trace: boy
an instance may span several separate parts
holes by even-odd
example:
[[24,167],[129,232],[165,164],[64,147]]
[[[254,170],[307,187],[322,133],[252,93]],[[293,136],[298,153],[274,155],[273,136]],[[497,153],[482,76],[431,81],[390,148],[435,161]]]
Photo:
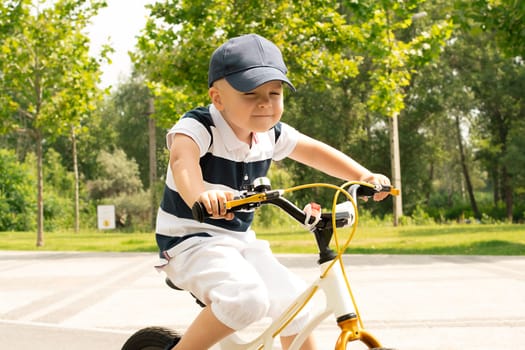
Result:
[[[265,176],[272,160],[278,160],[288,157],[341,179],[366,181],[386,185],[390,183],[388,177],[372,173],[344,154],[325,144],[308,137],[282,122],[284,85],[296,90],[286,75],[287,70],[279,49],[271,42],[255,34],[250,34],[231,39],[217,49],[211,57],[208,82],[211,105],[190,111],[168,132],[167,141],[171,154],[163,200],[158,213],[156,236],[162,259],[160,267],[175,285],[190,292],[206,305],[173,349],[207,349],[226,336],[266,316],[274,318],[303,290],[304,284],[274,258],[266,241],[257,240],[250,227],[254,212],[226,213],[225,203],[258,177]],[[307,312],[303,312],[282,331],[281,340],[283,349],[287,349],[308,318]],[[197,201],[201,202],[212,216],[203,223],[192,220],[191,207]],[[316,348],[310,336],[301,347],[305,350]],[[376,194],[374,200],[382,200],[387,194]]]

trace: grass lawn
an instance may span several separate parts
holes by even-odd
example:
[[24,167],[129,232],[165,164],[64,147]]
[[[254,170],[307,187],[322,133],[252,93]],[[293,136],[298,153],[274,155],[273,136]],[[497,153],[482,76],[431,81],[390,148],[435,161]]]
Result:
[[[386,227],[367,227],[361,224],[347,251],[348,253],[371,254],[436,254],[459,255],[525,255],[525,225],[507,224],[485,225],[446,225]],[[48,232],[44,234],[45,246],[39,248],[35,247],[36,232],[0,232],[0,250],[35,250],[58,251],[96,251],[119,252],[157,252],[154,233],[127,233],[115,231],[101,231],[93,230],[76,233],[70,231]],[[313,235],[306,231],[299,229],[294,225],[292,229],[281,228],[272,230],[258,229],[258,236],[271,242],[274,252],[279,253],[316,253]],[[348,235],[349,231],[339,231],[342,236]]]
[[[448,225],[385,227],[362,227],[357,231],[346,252],[362,254],[419,254],[442,255],[525,255],[525,225],[500,225]],[[275,252],[314,252],[313,238],[309,233],[297,234],[285,234],[260,232],[259,237],[270,240]]]

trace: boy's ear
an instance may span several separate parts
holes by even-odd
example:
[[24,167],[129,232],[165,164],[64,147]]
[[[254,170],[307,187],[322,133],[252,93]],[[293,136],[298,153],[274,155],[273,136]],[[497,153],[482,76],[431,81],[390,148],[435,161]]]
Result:
[[209,96],[212,102],[217,110],[222,111],[224,108],[221,100],[221,96],[219,90],[215,87],[213,86],[209,88]]

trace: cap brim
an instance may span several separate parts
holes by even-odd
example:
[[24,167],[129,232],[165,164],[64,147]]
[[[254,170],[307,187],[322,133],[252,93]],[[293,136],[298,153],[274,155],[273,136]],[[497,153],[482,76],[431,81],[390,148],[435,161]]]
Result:
[[255,67],[247,70],[228,75],[225,78],[232,87],[241,92],[248,92],[254,90],[259,86],[270,81],[281,81],[286,83],[295,93],[296,89],[283,72],[278,69],[270,67]]

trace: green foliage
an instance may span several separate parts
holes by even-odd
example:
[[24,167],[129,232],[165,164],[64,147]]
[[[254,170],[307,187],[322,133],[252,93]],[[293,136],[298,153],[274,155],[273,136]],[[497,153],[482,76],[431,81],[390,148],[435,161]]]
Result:
[[69,228],[73,227],[74,217],[74,208],[73,204],[74,192],[74,177],[72,172],[68,171],[62,164],[61,156],[53,149],[49,149],[46,153],[46,157],[44,161],[44,170],[46,186],[44,190],[45,206],[44,205],[45,230],[52,231],[61,228]]
[[43,192],[43,145],[45,139],[53,140],[58,136],[66,134],[75,135],[83,130],[78,125],[95,109],[95,103],[103,95],[96,85],[100,77],[99,62],[89,55],[89,40],[83,31],[100,7],[105,6],[105,2],[97,0],[84,1],[80,0],[66,0],[40,1],[22,0],[18,2],[0,2],[0,25],[8,29],[4,32],[0,32],[0,118],[0,132],[24,133],[31,139],[37,159],[37,246],[43,246],[44,211]]
[[499,47],[510,56],[518,56],[525,57],[525,33],[522,28],[525,28],[525,3],[520,0],[477,0],[469,1],[455,0],[455,13],[454,20],[458,23],[465,29],[470,30],[475,33],[482,31],[495,34],[496,41]]
[[431,218],[429,214],[425,212],[425,210],[421,207],[419,206],[418,205],[412,213],[411,217],[413,221],[414,224],[419,225],[427,225],[435,223],[435,221]]
[[44,196],[45,196],[44,217],[45,231],[54,231],[58,229],[72,228],[74,225],[74,217],[72,196],[68,197],[61,196],[54,188],[48,187],[50,188],[46,188]]
[[[402,1],[280,1],[195,1],[191,2],[172,0],[150,6],[150,20],[138,40],[137,49],[131,56],[138,72],[144,75],[155,98],[156,113],[155,117],[161,126],[170,127],[182,113],[197,106],[209,103],[206,84],[209,58],[214,49],[231,37],[250,32],[256,32],[274,41],[281,50],[289,68],[289,75],[300,93],[287,97],[287,110],[285,120],[310,136],[320,139],[353,156],[375,171],[389,174],[389,144],[385,118],[398,114],[405,108],[404,99],[415,70],[438,58],[446,40],[451,36],[451,22],[444,17],[414,21],[425,1],[420,0]],[[295,183],[338,181],[287,162]],[[391,207],[390,201],[374,206],[383,213]]]
[[113,198],[125,194],[131,194],[136,193],[142,190],[142,184],[140,180],[137,162],[133,160],[128,159],[123,150],[118,149],[111,153],[102,151],[97,158],[99,169],[98,177],[88,183],[88,190],[92,199]]
[[[425,8],[432,18],[448,12],[457,24],[452,39],[448,43],[438,62],[422,68],[413,81],[406,100],[407,107],[400,117],[401,150],[405,208],[409,213],[418,205],[424,206],[433,217],[447,219],[473,216],[471,204],[467,204],[461,195],[465,190],[465,173],[468,171],[476,198],[482,207],[487,206],[478,197],[482,192],[493,193],[491,206],[498,207],[502,201],[507,203],[507,216],[512,210],[512,203],[522,201],[519,196],[523,171],[519,166],[523,157],[516,147],[520,146],[517,135],[523,132],[522,118],[524,109],[523,84],[524,65],[520,59],[506,57],[495,44],[493,31],[474,30],[483,24],[482,11],[475,14],[465,10],[464,6],[473,9],[482,2],[441,1]],[[458,151],[460,136],[462,141],[464,161]],[[449,198],[438,205],[435,200],[443,196]],[[460,135],[455,124],[456,118],[459,122]],[[496,220],[505,220],[499,215],[493,215]]]
[[[286,109],[283,120],[309,135],[329,143],[375,171],[390,173],[390,146],[385,117],[398,113],[403,187],[404,225],[430,221],[445,223],[469,220],[473,215],[465,190],[463,164],[470,174],[482,222],[504,222],[510,213],[516,223],[525,221],[524,95],[523,26],[524,1],[513,0],[424,0],[256,1],[162,1],[150,6],[151,16],[139,39],[132,59],[136,63],[134,76],[103,101],[96,85],[108,47],[96,59],[88,56],[89,41],[82,32],[87,22],[106,2],[73,0],[47,1],[1,1],[0,7],[0,148],[16,150],[17,158],[23,162],[1,172],[0,184],[9,170],[24,168],[10,177],[20,182],[29,173],[28,182],[16,190],[25,193],[13,205],[29,210],[17,215],[7,203],[11,191],[2,192],[0,211],[16,229],[35,229],[36,191],[27,189],[29,183],[36,187],[35,146],[43,145],[46,229],[71,228],[73,201],[71,134],[76,136],[79,157],[82,224],[95,228],[96,203],[118,201],[117,208],[128,213],[127,230],[149,226],[148,195],[142,192],[142,184],[147,184],[146,102],[150,94],[154,96],[160,178],[165,174],[166,158],[163,129],[170,127],[184,111],[208,103],[206,77],[210,53],[229,37],[253,31],[274,40],[282,50],[298,93],[286,95]],[[310,182],[341,182],[286,160],[271,173],[274,188]],[[129,175],[134,193],[125,194],[125,179],[115,180],[111,171],[101,171],[98,155],[104,151],[110,155],[119,148],[137,164],[116,169]],[[361,222],[375,227],[390,219],[391,201],[365,203]],[[259,224],[278,227],[283,216],[266,207],[257,214]],[[332,193],[300,191],[292,199],[303,204],[313,198],[329,202]],[[459,157],[455,118],[459,118],[465,156],[465,165]],[[86,193],[85,184],[99,186],[91,198]],[[451,34],[451,19],[456,26]],[[276,179],[283,175],[282,186]]]
[[[258,209],[255,213],[254,223],[259,226],[267,228],[270,227],[275,227],[284,225],[287,219],[284,215],[280,215],[282,210],[273,206],[265,205]],[[291,187],[293,185],[291,176],[285,168],[273,165],[268,174],[273,189],[279,189]]]
[[45,181],[48,186],[56,191],[58,195],[73,198],[74,176],[72,172],[68,171],[62,164],[62,158],[58,152],[53,149],[49,149],[46,153],[46,157],[44,161],[44,165]]
[[0,81],[0,97],[3,101],[0,117],[4,130],[29,130],[42,133],[50,137],[70,131],[71,125],[93,110],[92,102],[97,94],[96,83],[100,74],[98,61],[88,56],[88,38],[80,31],[87,25],[88,21],[105,2],[91,0],[87,5],[84,1],[62,0],[53,2],[52,6],[41,2],[32,6],[32,1],[24,0],[15,5],[9,3],[0,5],[3,23],[9,28],[9,32],[0,34],[0,73],[2,77]]
[[97,158],[99,172],[97,177],[93,180],[89,181],[87,185],[90,196],[97,204],[110,204],[115,205],[115,211],[117,222],[117,226],[126,230],[135,230],[140,231],[149,230],[151,221],[150,216],[151,212],[149,192],[144,191],[140,177],[137,163],[132,159],[128,159],[124,151],[118,149],[111,153],[102,151]]
[[36,197],[34,189],[35,179],[34,174],[28,164],[18,162],[14,152],[0,148],[0,231],[22,231],[34,229],[35,221],[34,211],[36,206]]
[[393,1],[351,1],[282,1],[278,3],[271,1],[195,1],[191,2],[172,0],[150,6],[151,18],[139,40],[133,59],[138,70],[145,74],[153,89],[153,93],[163,102],[170,100],[175,109],[169,114],[157,114],[161,124],[168,123],[171,115],[180,115],[186,110],[206,102],[208,61],[212,51],[230,37],[249,32],[256,32],[273,40],[281,49],[290,69],[290,76],[299,88],[309,85],[325,88],[357,76],[365,57],[372,63],[367,74],[370,80],[371,93],[367,101],[372,109],[389,116],[399,112],[403,107],[403,87],[409,85],[412,69],[436,57],[444,41],[450,34],[450,26],[445,20],[432,24],[424,31],[414,34],[412,40],[405,41],[398,38],[396,33],[410,26],[417,7],[422,0],[405,2]]
[[[141,180],[145,187],[149,187],[149,132],[145,132],[148,128],[148,123],[151,112],[156,113],[149,107],[151,95],[150,91],[143,80],[137,77],[132,77],[127,81],[123,82],[119,87],[110,97],[106,102],[107,107],[103,117],[104,121],[112,127],[117,132],[116,137],[112,145],[125,150],[128,157],[135,159],[139,167],[140,175]],[[162,158],[162,154],[166,147],[165,129],[161,128],[157,126],[155,131],[156,137],[157,159]],[[162,161],[158,163],[157,173],[165,173],[166,162]]]
[[[457,46],[467,44],[467,47],[461,46],[455,49],[464,55],[456,57],[456,62],[462,64],[457,70],[464,85],[471,91],[478,110],[471,118],[474,131],[472,139],[476,149],[476,156],[486,170],[497,203],[500,199],[506,203],[508,218],[512,218],[512,193],[522,185],[514,181],[515,177],[510,170],[521,157],[516,159],[509,157],[508,151],[513,147],[515,129],[522,126],[523,112],[525,108],[525,101],[523,97],[525,70],[523,63],[518,60],[504,56],[500,50],[495,46],[492,35],[482,35],[478,36],[464,36],[466,43],[458,42]],[[465,47],[468,51],[462,51]]]
[[451,22],[445,19],[439,20],[433,17],[433,23],[413,23],[420,16],[425,16],[425,12],[418,12],[426,2],[421,0],[409,1],[393,1],[378,1],[350,2],[350,7],[362,15],[351,18],[361,22],[359,27],[364,28],[365,37],[371,39],[367,44],[363,46],[365,54],[370,59],[372,67],[370,71],[371,91],[369,105],[371,109],[379,112],[383,115],[392,116],[399,114],[405,107],[404,100],[406,93],[405,88],[410,84],[413,71],[438,58],[446,40],[450,37],[452,29]]
[[[320,91],[312,87],[305,86],[302,90],[295,93],[288,102],[287,110],[284,116],[284,121],[299,129],[303,133],[314,137],[334,147],[351,156],[356,160],[377,172],[389,174],[389,147],[388,136],[385,132],[384,117],[377,114],[366,111],[366,95],[367,86],[361,77],[344,82],[344,84]],[[300,184],[312,182],[325,182],[337,184],[342,184],[343,180],[334,178],[295,162],[286,160],[285,165],[289,172],[294,184]],[[333,195],[332,191],[317,191],[315,195],[315,200],[321,203],[329,203]],[[390,208],[390,200],[379,204],[367,205],[367,208],[383,213]],[[302,191],[294,194],[294,198],[307,202],[313,199],[310,191]]]

